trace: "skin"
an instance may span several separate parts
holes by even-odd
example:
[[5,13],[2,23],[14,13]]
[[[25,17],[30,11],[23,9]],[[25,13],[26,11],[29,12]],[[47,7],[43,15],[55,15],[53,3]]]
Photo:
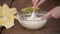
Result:
[[49,11],[45,16],[41,17],[41,19],[48,19],[53,17],[54,18],[58,18],[56,19],[60,18],[60,6],[58,6],[54,8]]
[[33,6],[33,8],[37,8],[39,6],[44,2],[47,0],[39,0],[41,1],[37,0],[32,0]]
[[[54,8],[49,11],[48,12],[45,16],[44,16],[39,19],[48,19],[53,17],[54,18],[60,18],[60,6],[58,6]],[[39,0],[41,1],[37,0],[32,0],[33,6],[33,8],[36,8],[46,1],[47,0]],[[39,1],[39,2],[38,3],[38,1]]]

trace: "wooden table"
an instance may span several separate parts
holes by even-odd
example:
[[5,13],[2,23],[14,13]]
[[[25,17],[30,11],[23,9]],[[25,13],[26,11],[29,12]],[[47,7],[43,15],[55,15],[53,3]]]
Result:
[[[19,23],[18,20],[15,20],[14,24],[15,22],[15,25],[13,27],[7,30],[3,30],[2,34],[60,34],[60,19],[55,19],[51,18],[53,19],[49,19],[44,27],[40,29],[36,30],[31,30],[23,28]],[[3,3],[7,3],[8,5],[12,7],[16,7],[19,12],[22,8],[24,8],[28,6],[32,6],[32,4],[31,0],[14,0],[13,4],[11,5],[12,0],[0,0],[0,5],[3,5]],[[40,6],[41,10],[43,10],[48,11],[54,7],[59,5],[59,1],[54,0],[51,0],[47,1]]]

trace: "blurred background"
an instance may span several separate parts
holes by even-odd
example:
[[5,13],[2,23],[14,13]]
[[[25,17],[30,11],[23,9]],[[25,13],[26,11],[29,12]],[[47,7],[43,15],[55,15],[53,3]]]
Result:
[[[56,19],[52,18],[53,19],[49,19],[47,23],[43,28],[36,30],[31,30],[23,28],[19,23],[18,20],[15,19],[15,25],[11,28],[7,30],[3,30],[2,34],[60,34],[60,19]],[[32,0],[0,0],[0,3],[1,7],[4,3],[8,4],[9,7],[16,7],[19,12],[22,8],[23,8],[27,7],[32,6]],[[40,6],[39,5],[40,9],[41,10],[48,11],[57,6],[60,6],[60,0],[48,0],[45,2]]]

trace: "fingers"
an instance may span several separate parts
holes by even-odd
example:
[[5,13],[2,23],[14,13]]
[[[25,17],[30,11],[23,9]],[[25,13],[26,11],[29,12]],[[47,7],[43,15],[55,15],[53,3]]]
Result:
[[33,5],[34,7],[35,0],[32,0]]
[[40,0],[36,7],[37,7],[46,1],[47,0]]
[[45,16],[41,17],[41,19],[48,19],[52,17],[55,18],[60,18],[60,6],[58,6],[54,8],[49,11]]
[[39,0],[32,0],[33,6],[33,8],[36,8],[36,6]]
[[51,13],[53,12],[48,12],[47,14],[41,17],[40,16],[40,20],[44,20],[47,19],[52,18]]
[[39,0],[41,1],[37,0],[32,0],[33,6],[35,8],[36,8],[44,2],[47,0]]
[[40,20],[43,20],[51,18],[51,16],[50,15],[46,16],[40,17]]

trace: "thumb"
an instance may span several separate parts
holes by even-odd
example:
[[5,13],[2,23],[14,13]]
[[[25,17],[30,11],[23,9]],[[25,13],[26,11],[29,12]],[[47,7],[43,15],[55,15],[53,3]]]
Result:
[[48,12],[47,14],[41,17],[40,16],[40,20],[44,20],[47,19],[52,18],[51,13],[52,12]]

